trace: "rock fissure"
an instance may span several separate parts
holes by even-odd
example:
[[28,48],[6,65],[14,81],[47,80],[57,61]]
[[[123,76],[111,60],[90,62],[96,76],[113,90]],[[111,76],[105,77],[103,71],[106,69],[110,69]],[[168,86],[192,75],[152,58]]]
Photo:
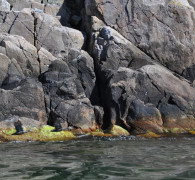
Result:
[[[14,26],[14,24],[18,17],[18,14],[16,15],[13,13],[15,16],[14,20],[11,25],[8,31],[8,33],[9,35],[11,31],[13,26]],[[6,19],[5,18],[5,20],[6,20]]]

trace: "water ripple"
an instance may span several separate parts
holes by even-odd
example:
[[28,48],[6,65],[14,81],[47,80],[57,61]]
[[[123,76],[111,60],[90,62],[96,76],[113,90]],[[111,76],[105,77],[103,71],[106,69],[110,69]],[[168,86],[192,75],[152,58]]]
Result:
[[137,180],[148,179],[160,179],[164,180],[175,179],[195,179],[195,144],[194,137],[170,138],[149,139],[141,138],[137,138],[133,136],[127,137],[108,138],[86,137],[81,137],[80,139],[71,141],[54,143],[55,142],[43,143],[37,143],[33,142],[29,143],[5,143],[0,145],[0,179],[4,180],[5,179],[41,179],[58,180],[65,179],[70,180],[74,179],[76,180],[87,179],[94,180],[98,179],[123,180],[133,179]]

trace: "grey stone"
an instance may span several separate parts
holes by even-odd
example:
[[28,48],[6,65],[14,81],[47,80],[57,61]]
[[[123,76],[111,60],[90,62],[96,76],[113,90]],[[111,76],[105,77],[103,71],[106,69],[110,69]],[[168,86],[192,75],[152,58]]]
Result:
[[193,7],[189,5],[188,0],[178,0],[173,3],[169,1],[164,0],[158,1],[151,1],[147,0],[143,1],[140,0],[136,1],[118,1],[114,0],[110,1],[102,0],[86,0],[85,3],[86,11],[87,15],[91,16],[95,16],[102,20],[105,24],[115,29],[122,35],[140,49],[150,56],[151,58],[165,66],[169,69],[181,75],[183,71],[191,66],[195,63],[195,54],[194,47],[195,29],[194,22],[195,20],[194,15],[195,15]]
[[0,0],[0,11],[10,11],[10,4],[5,0]]
[[84,130],[88,130],[96,127],[96,117],[94,112],[94,108],[92,104],[96,96],[96,77],[94,71],[93,63],[93,59],[85,52],[77,49],[70,49],[67,59],[63,61],[59,60],[53,61],[50,65],[47,72],[46,72],[40,76],[40,80],[43,84],[45,95],[47,111],[49,114],[49,119],[48,124],[53,125],[59,118],[62,122],[62,126],[68,124],[68,127],[72,126],[76,128],[80,128]]
[[6,90],[0,89],[0,99],[1,97],[0,106],[0,121],[5,121],[3,120],[11,119],[15,116],[29,118],[43,123],[46,124],[47,118],[45,110],[44,95],[42,85],[38,82],[32,79],[27,79],[23,81],[22,81],[18,87],[12,90]]

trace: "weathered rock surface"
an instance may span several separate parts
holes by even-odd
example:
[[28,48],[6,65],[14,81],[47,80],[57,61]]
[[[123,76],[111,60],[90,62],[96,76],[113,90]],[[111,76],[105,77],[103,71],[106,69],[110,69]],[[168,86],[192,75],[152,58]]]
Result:
[[26,8],[31,8],[37,12],[44,12],[51,15],[55,16],[58,15],[58,14],[63,3],[63,1],[52,1],[54,2],[49,1],[33,0],[20,0],[20,2],[19,4],[17,0],[8,0],[10,4],[13,11],[21,11]]
[[110,1],[102,0],[86,0],[85,3],[87,14],[90,16],[95,16],[104,21],[105,24],[115,29],[134,44],[140,49],[149,55],[151,58],[165,66],[169,69],[181,75],[183,71],[195,64],[195,43],[195,27],[194,25],[195,21],[195,12],[192,6],[190,6],[187,0],[169,1],[162,0],[160,1],[150,1],[146,0],[144,1],[140,0],[136,1],[120,1],[114,0]]
[[118,124],[123,126],[135,133],[144,133],[148,130],[159,132],[163,132],[164,128],[168,129],[176,127],[183,128],[193,128],[195,125],[194,110],[195,100],[195,89],[186,81],[174,76],[172,72],[156,63],[139,49],[113,29],[109,27],[103,26],[98,33],[95,33],[96,38],[94,41],[94,47],[93,51],[98,72],[98,77],[101,82],[101,89],[102,101],[104,104],[104,108],[107,113],[107,118],[111,121],[106,125],[113,124]]
[[28,41],[32,44],[34,45],[34,19],[31,13],[31,10],[29,9],[25,9],[21,12],[16,11],[2,12],[0,14],[0,25],[1,23],[0,29],[0,33],[5,33],[17,35],[22,36]]
[[[13,63],[11,64],[15,63],[15,66],[17,66],[17,68],[20,74],[22,74],[22,73],[26,76],[32,76],[37,77],[39,74],[39,64],[38,60],[37,49],[31,44],[22,37],[21,36],[5,34],[0,34],[0,51],[10,59],[11,59]],[[11,73],[12,73],[11,69],[10,72]]]
[[43,73],[47,71],[50,64],[55,60],[57,60],[57,58],[52,55],[52,54],[42,47],[41,47],[39,51],[38,52],[38,56],[40,64],[40,73]]
[[89,100],[92,98],[96,88],[95,82],[96,80],[94,70],[93,60],[86,52],[75,49],[71,49],[67,60],[59,60],[53,61],[51,65],[49,66],[49,70],[40,76],[40,80],[43,84],[45,93],[46,105],[49,116],[49,124],[52,125],[58,120],[61,120],[63,123],[63,127],[70,127],[70,126],[83,129],[84,130],[92,129],[96,127],[95,120],[96,117],[94,112],[94,108]]
[[144,133],[151,131],[159,133],[170,131],[177,128],[184,132],[195,128],[195,2],[186,0],[139,0],[135,1],[101,0],[6,0],[0,0],[0,122],[0,127],[9,126],[13,121],[20,120],[27,124],[38,126],[43,123],[53,125],[57,122],[62,122],[63,129],[69,129],[73,128],[85,130],[89,130],[100,127],[112,129],[113,124],[119,125],[135,134]]
[[26,118],[31,118],[31,119],[39,121],[43,123],[46,123],[47,119],[45,108],[44,96],[43,89],[41,83],[36,81],[36,80],[27,78],[29,79],[21,81],[17,88],[16,88],[12,90],[8,90],[0,89],[0,100],[1,98],[0,105],[0,121],[9,120],[13,120],[11,119],[15,117]]
[[10,4],[5,0],[0,0],[0,11],[9,11],[10,9]]
[[77,30],[70,28],[61,26],[61,24],[58,19],[48,14],[36,12],[31,9],[24,9],[21,11],[1,12],[0,21],[1,24],[0,29],[0,33],[7,33],[22,36],[33,45],[35,45],[38,50],[42,47],[46,49],[50,52],[55,56],[59,58],[63,58],[66,57],[70,48],[83,48],[85,39],[83,33]]
[[50,15],[42,13],[35,13],[34,16],[35,16],[36,24],[36,32],[35,30],[36,36],[36,46],[38,49],[42,47],[43,47],[53,54],[54,56],[62,59],[66,57],[70,48],[76,48],[80,49],[83,47],[84,43],[84,35],[80,31],[70,28],[61,26],[60,22],[57,19]]

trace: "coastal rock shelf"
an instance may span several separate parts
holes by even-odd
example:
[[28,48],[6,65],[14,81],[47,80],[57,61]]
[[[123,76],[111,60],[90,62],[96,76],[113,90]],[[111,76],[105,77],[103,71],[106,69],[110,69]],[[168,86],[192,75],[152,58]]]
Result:
[[[4,129],[0,128],[0,143],[3,142],[13,142],[17,141],[24,142],[32,142],[30,141],[37,142],[35,141],[41,142],[45,142],[54,141],[52,142],[61,141],[65,141],[73,139],[77,139],[84,136],[88,136],[105,137],[127,136],[130,136],[129,132],[119,126],[115,125],[110,129],[108,129],[105,131],[101,131],[99,130],[91,132],[84,132],[77,130],[73,130],[71,131],[67,130],[63,130],[58,132],[54,132],[54,127],[46,125],[39,125],[33,128],[32,128],[25,123],[28,126],[25,126],[24,133],[17,135],[15,134],[16,130],[13,128]],[[149,137],[159,137],[161,136],[155,135],[154,133]],[[145,134],[147,135],[142,135],[147,137],[150,134]]]
[[[0,129],[8,130],[13,127],[13,123],[19,120],[31,129],[47,125],[54,126],[56,122],[60,122],[63,129],[67,129],[70,136],[74,137],[73,131],[88,132],[95,135],[101,135],[101,129],[109,129],[110,135],[113,128],[119,126],[131,134],[147,134],[152,137],[152,133],[162,134],[169,133],[193,133],[195,129],[195,7],[195,0],[136,0],[126,1],[112,0],[108,1],[102,0],[0,0],[0,125]],[[6,138],[14,140],[12,135],[6,135]],[[67,137],[65,132],[59,138]],[[20,136],[30,136],[31,132]],[[39,136],[36,136],[33,140],[37,141]],[[117,135],[128,135],[124,133]]]

